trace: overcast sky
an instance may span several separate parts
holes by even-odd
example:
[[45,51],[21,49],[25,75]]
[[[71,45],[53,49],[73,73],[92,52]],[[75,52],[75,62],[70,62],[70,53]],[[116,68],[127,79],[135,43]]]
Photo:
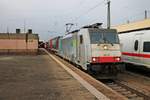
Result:
[[[75,23],[75,24],[74,28],[78,28],[84,25],[90,24],[98,22],[103,22],[105,27],[106,26],[107,20],[106,21],[107,15],[107,8],[106,1],[100,0],[0,0],[0,32],[7,32],[8,29],[10,33],[11,32],[15,32],[15,29],[18,28],[24,29],[24,22],[26,26],[26,29],[31,28],[33,29],[33,32],[39,33],[41,41],[42,40],[47,40],[51,37],[53,37],[59,35],[63,35],[65,31],[65,24],[69,22]],[[116,25],[126,23],[128,19],[129,20],[131,21],[142,20],[144,17],[144,10],[148,10],[148,15],[150,18],[150,0],[111,0],[111,21],[112,25]]]

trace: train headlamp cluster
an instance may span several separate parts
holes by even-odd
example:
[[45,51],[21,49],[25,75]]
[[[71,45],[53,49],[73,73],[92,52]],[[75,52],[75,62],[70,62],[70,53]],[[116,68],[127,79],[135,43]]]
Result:
[[108,50],[108,46],[106,45],[103,46],[104,50]]

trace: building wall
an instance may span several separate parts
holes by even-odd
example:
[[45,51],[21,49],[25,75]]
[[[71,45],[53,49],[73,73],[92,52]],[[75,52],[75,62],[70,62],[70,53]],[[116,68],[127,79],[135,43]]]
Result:
[[6,34],[1,34],[0,37],[0,54],[12,54],[10,53],[17,54],[36,54],[38,51],[38,35],[36,34],[32,34],[25,36],[27,35],[21,34],[23,35],[13,34],[10,35]]

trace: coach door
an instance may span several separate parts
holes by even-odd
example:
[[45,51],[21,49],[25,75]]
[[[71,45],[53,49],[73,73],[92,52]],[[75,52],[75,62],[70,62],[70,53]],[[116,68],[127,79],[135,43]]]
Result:
[[133,60],[132,58],[133,62],[138,63],[142,63],[142,61],[140,60],[142,60],[140,56],[141,48],[141,38],[142,34],[140,33],[139,33],[135,35],[133,43],[133,55],[132,53]]

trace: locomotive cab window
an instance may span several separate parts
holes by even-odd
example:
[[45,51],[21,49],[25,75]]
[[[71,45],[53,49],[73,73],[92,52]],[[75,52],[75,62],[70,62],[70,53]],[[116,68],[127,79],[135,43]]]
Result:
[[143,47],[143,52],[150,52],[150,42],[144,42]]
[[138,40],[136,40],[134,46],[134,50],[137,51],[138,49]]
[[96,44],[103,43],[101,44],[105,43],[109,43],[118,44],[119,43],[119,39],[117,34],[113,32],[112,33],[108,32],[103,33],[99,32],[93,32],[91,33],[90,34],[91,44]]
[[84,36],[80,35],[80,44],[84,43],[83,42],[83,37]]

